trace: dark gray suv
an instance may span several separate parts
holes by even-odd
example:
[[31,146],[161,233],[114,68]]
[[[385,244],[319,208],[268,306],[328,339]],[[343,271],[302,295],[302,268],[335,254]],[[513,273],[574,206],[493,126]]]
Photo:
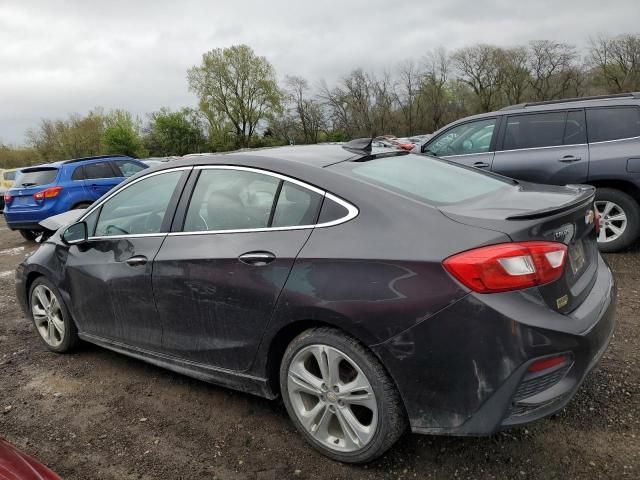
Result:
[[546,184],[590,184],[597,187],[596,205],[601,217],[602,227],[598,239],[600,250],[607,252],[618,251],[632,244],[640,234],[640,93],[612,95],[514,105],[498,111],[465,118],[452,123],[439,130],[422,148],[422,152],[464,164],[490,170],[517,179]]

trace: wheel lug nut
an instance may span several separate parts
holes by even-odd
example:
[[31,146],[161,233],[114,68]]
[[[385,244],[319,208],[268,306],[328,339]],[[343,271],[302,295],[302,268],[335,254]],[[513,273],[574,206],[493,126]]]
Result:
[[339,406],[342,407],[344,406],[344,402],[341,400],[339,400],[338,403]]
[[327,386],[324,382],[323,384],[322,382],[321,389],[326,391],[327,390],[328,390]]
[[333,386],[333,391],[337,393],[339,392],[339,388],[336,384],[336,386]]

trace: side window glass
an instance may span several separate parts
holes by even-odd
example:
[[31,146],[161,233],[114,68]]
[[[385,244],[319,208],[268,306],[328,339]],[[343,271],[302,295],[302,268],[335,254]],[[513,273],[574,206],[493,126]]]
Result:
[[101,208],[98,208],[89,215],[84,219],[87,225],[87,232],[89,237],[95,236],[95,231],[99,214],[100,214]]
[[238,170],[214,169],[206,169],[201,171],[189,205],[185,221],[184,231],[209,231],[266,228],[269,223],[277,190],[280,183],[279,179],[271,176],[253,172]]
[[92,179],[111,178],[115,176],[112,169],[108,162],[99,162],[97,163],[88,164],[83,166],[85,177],[87,179]]
[[144,169],[144,167],[134,162],[129,161],[125,160],[117,160],[113,162],[117,170],[120,174],[120,176],[128,178],[128,177],[132,176],[140,171]]
[[72,175],[72,180],[76,181],[78,180],[82,180],[85,178],[84,175],[84,167],[82,166],[78,166],[74,171]]
[[176,186],[182,174],[182,171],[174,171],[148,177],[139,181],[124,189],[108,200],[101,207],[94,235],[99,237],[137,234],[145,234],[160,233],[165,214]]
[[562,145],[564,136],[566,112],[553,112],[547,113],[533,114],[510,116],[507,120],[503,145],[503,150],[514,150],[519,149],[544,147]]
[[281,227],[311,225],[316,223],[323,196],[310,190],[285,181],[280,192],[277,202],[271,226],[274,227]]
[[587,109],[587,119],[589,142],[596,142],[629,138],[640,136],[640,108],[632,106],[627,107],[616,107],[594,108]]
[[488,152],[490,149],[491,141],[496,122],[494,118],[466,123],[454,127],[437,138],[426,147],[425,153],[437,156],[443,156],[467,154]]
[[586,143],[586,132],[584,116],[584,111],[569,111],[567,116],[564,134],[564,145],[574,145]]
[[336,221],[345,217],[349,214],[349,210],[343,206],[329,198],[325,197],[323,202],[321,211],[318,220],[317,224],[322,224]]

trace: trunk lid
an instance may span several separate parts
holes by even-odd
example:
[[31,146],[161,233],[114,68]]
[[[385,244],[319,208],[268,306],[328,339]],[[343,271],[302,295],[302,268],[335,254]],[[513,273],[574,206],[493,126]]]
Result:
[[590,290],[596,277],[598,253],[593,203],[596,188],[584,185],[560,187],[519,182],[515,185],[500,189],[488,195],[469,201],[438,207],[443,214],[457,222],[498,231],[507,235],[514,241],[542,240],[566,243],[568,247],[568,255],[563,276],[557,281],[537,288],[547,304],[556,311],[567,313],[580,305]]

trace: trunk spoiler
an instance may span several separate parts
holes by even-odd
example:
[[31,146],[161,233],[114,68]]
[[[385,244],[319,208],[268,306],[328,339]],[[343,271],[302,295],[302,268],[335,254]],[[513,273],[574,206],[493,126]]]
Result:
[[594,203],[595,187],[587,185],[566,185],[567,188],[574,189],[576,192],[576,197],[570,202],[554,207],[542,209],[514,215],[507,217],[506,220],[527,220],[541,218],[574,209],[583,204]]

